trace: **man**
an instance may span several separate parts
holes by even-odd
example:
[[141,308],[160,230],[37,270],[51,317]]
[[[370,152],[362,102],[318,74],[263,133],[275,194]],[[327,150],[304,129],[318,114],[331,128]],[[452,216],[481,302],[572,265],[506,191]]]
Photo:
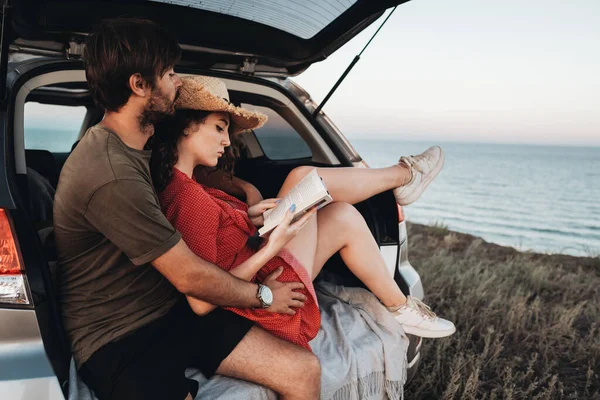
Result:
[[65,164],[61,174],[54,205],[54,224],[60,267],[61,300],[64,320],[80,375],[101,399],[192,399],[196,393],[198,384],[184,377],[186,367],[197,367],[208,377],[215,373],[252,381],[271,388],[286,398],[318,398],[320,383],[320,364],[313,354],[271,335],[240,316],[219,308],[203,317],[193,314],[183,295],[222,306],[243,307],[265,307],[274,313],[294,313],[292,307],[302,307],[306,298],[295,290],[303,287],[301,283],[281,283],[276,281],[277,271],[265,281],[266,287],[240,280],[218,267],[195,256],[162,214],[151,180],[148,163],[151,153],[143,148],[153,133],[153,123],[174,112],[174,102],[181,82],[172,69],[180,57],[180,47],[167,33],[149,20],[116,19],[102,22],[88,37],[84,57],[89,88],[97,105],[105,110],[104,121],[88,130]]

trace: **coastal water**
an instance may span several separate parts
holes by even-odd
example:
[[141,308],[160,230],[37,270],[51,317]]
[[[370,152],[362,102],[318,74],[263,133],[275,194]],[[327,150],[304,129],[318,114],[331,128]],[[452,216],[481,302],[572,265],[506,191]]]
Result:
[[[419,200],[404,209],[408,221],[426,224],[442,224],[452,230],[480,236],[488,241],[525,250],[588,256],[600,256],[600,147],[570,147],[492,144],[410,142],[389,140],[351,139],[351,143],[371,167],[383,167],[396,163],[400,155],[418,154],[433,144],[439,144],[445,149],[446,161],[444,169]],[[77,135],[77,131],[55,131],[29,128],[26,137],[26,147],[46,149],[56,152],[68,152]],[[293,158],[310,156],[310,149],[296,136],[297,145],[290,145],[291,137],[261,137],[262,148],[271,158]]]
[[[590,256],[600,256],[600,148],[488,144],[441,143],[447,156],[444,169],[419,200],[405,209],[406,218],[410,221],[427,224],[442,224],[452,230],[473,234],[495,243],[512,246],[520,250]],[[434,143],[352,139],[352,143],[361,156],[373,167],[382,167],[396,163],[400,155],[419,153]]]

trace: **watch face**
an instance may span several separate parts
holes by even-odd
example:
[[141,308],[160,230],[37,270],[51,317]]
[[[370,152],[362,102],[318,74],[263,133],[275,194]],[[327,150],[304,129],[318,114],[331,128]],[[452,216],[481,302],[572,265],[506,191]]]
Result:
[[264,303],[271,305],[273,301],[273,295],[271,291],[267,286],[263,286],[261,289],[261,297]]

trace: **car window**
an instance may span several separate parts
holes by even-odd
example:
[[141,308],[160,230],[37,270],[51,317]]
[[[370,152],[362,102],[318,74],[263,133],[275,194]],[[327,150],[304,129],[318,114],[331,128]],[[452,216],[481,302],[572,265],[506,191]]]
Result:
[[245,104],[241,104],[242,107],[258,111],[267,115],[268,119],[267,123],[262,127],[254,131],[258,141],[266,157],[273,160],[282,160],[312,157],[312,152],[307,144],[297,132],[285,119],[272,109],[265,107]]
[[25,105],[24,118],[24,137],[26,149],[47,150],[54,153],[69,153],[73,144],[77,139],[84,118],[86,113],[86,107],[82,106],[68,106],[43,104],[35,102],[27,102]]

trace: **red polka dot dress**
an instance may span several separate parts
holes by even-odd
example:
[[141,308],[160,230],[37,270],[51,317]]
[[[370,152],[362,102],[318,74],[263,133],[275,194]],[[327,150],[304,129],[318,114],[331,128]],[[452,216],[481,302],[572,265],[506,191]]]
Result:
[[[247,214],[248,206],[244,203],[220,190],[201,185],[174,167],[174,173],[171,181],[159,197],[163,212],[171,223],[181,234],[188,247],[198,256],[228,271],[238,266],[257,252],[247,245],[248,238],[256,233],[256,229],[251,222]],[[251,281],[262,282],[269,274],[280,266],[284,267],[283,273],[276,280],[283,282],[302,282],[306,288],[301,291],[307,298],[304,307],[297,309],[296,315],[287,315],[272,313],[263,309],[241,308],[226,308],[253,321],[276,336],[310,350],[309,342],[317,335],[320,324],[320,314],[312,281],[306,270],[288,250],[282,249],[279,254],[264,265]]]

